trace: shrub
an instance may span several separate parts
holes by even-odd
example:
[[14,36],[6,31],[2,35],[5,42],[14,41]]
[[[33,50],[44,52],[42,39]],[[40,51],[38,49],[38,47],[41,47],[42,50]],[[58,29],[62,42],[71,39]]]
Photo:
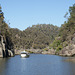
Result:
[[58,40],[57,38],[52,42],[54,43],[50,44],[50,48],[51,46],[54,50],[55,49],[61,44],[61,40]]
[[63,46],[61,45],[59,45],[56,49],[57,52],[61,50],[62,50]]
[[47,51],[48,51],[48,48],[45,48],[42,50]]
[[33,47],[35,49],[42,49],[46,47],[46,46],[42,44],[43,45],[38,44],[34,44]]

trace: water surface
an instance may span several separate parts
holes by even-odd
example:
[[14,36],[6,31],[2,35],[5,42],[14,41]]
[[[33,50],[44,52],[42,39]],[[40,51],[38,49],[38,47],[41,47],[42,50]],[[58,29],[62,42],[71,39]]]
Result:
[[75,75],[75,63],[71,62],[66,62],[63,60],[68,59],[67,57],[63,57],[54,55],[49,55],[35,54],[31,54],[29,58],[20,58],[20,56],[18,55],[14,57],[8,58],[0,58],[0,75]]

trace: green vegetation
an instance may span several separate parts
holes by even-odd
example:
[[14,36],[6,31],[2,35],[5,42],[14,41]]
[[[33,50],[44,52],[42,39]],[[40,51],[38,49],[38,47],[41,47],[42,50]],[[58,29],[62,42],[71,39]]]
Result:
[[50,44],[50,47],[57,51],[61,50],[63,47],[62,46],[62,42],[60,38],[61,37],[56,37],[52,44]]
[[13,44],[11,39],[11,35],[9,31],[9,27],[5,21],[4,20],[4,15],[2,11],[1,6],[0,7],[0,36],[1,34],[4,38],[4,42],[5,42],[6,49],[13,49]]
[[[54,40],[53,43],[49,46],[55,49],[56,51],[62,50],[63,47],[66,47],[67,45],[69,45],[69,44],[75,44],[75,4],[73,6],[69,7],[69,13],[70,13],[70,16],[68,17],[68,20],[60,27],[60,30],[59,30],[59,36],[57,37],[57,39]],[[60,39],[59,39],[60,38]],[[58,39],[59,39],[59,40]]]
[[69,7],[69,11],[70,15],[67,22],[62,25],[60,29],[60,33],[59,33],[62,38],[63,41],[70,40],[71,40],[75,32],[75,4],[71,7]]
[[15,29],[11,28],[10,31],[10,32],[12,35],[12,37],[11,37],[13,41],[14,45],[15,48],[18,49],[22,48],[29,49],[33,49],[31,48],[36,49],[42,49],[48,46],[49,46],[49,44],[53,42],[54,38],[58,35],[59,29],[59,27],[48,24],[42,24],[38,25],[33,25],[32,27],[28,27],[26,30],[22,31],[18,30],[20,29]]
[[42,50],[47,51],[48,51],[48,48],[45,48]]
[[[46,51],[48,50],[47,47],[50,47],[50,49],[53,48],[57,52],[63,49],[63,47],[69,46],[68,45],[73,43],[74,45],[75,43],[75,3],[73,6],[69,7],[69,11],[70,15],[68,18],[68,20],[64,22],[64,23],[60,28],[51,24],[42,24],[32,25],[32,27],[29,27],[23,31],[18,30],[20,29],[14,28],[9,28],[9,27],[4,20],[3,12],[2,11],[0,6],[0,35],[3,35],[5,38],[7,42],[7,48],[9,48],[9,49],[13,47],[15,48],[13,49],[42,49]],[[64,16],[66,17],[68,13]]]

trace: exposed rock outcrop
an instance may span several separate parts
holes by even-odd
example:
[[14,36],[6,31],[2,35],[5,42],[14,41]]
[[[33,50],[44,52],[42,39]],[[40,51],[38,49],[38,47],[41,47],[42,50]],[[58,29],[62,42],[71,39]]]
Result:
[[0,57],[3,57],[3,53],[2,46],[0,43]]
[[[28,51],[26,52],[31,53],[42,54],[42,51],[44,50],[38,49],[27,49],[24,51]],[[15,53],[16,55],[19,54],[23,51],[25,50],[23,49],[19,49],[21,50],[15,50]]]
[[75,44],[70,44],[72,45],[69,45],[63,48],[62,51],[59,52],[59,55],[64,56],[75,56]]
[[55,54],[55,50],[53,49],[48,49],[50,50],[45,51],[47,50],[44,51],[43,49],[42,54],[49,54],[54,55]]
[[2,58],[7,57],[15,56],[14,55],[14,51],[13,50],[9,50],[7,49],[5,41],[3,36],[1,34],[0,36],[0,57],[4,57]]

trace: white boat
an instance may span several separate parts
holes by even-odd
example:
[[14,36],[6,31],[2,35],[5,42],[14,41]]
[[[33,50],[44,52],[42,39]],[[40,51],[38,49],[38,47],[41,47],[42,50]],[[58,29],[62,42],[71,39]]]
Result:
[[20,56],[23,58],[25,58],[29,57],[29,55],[26,51],[22,51],[24,52],[21,52]]

